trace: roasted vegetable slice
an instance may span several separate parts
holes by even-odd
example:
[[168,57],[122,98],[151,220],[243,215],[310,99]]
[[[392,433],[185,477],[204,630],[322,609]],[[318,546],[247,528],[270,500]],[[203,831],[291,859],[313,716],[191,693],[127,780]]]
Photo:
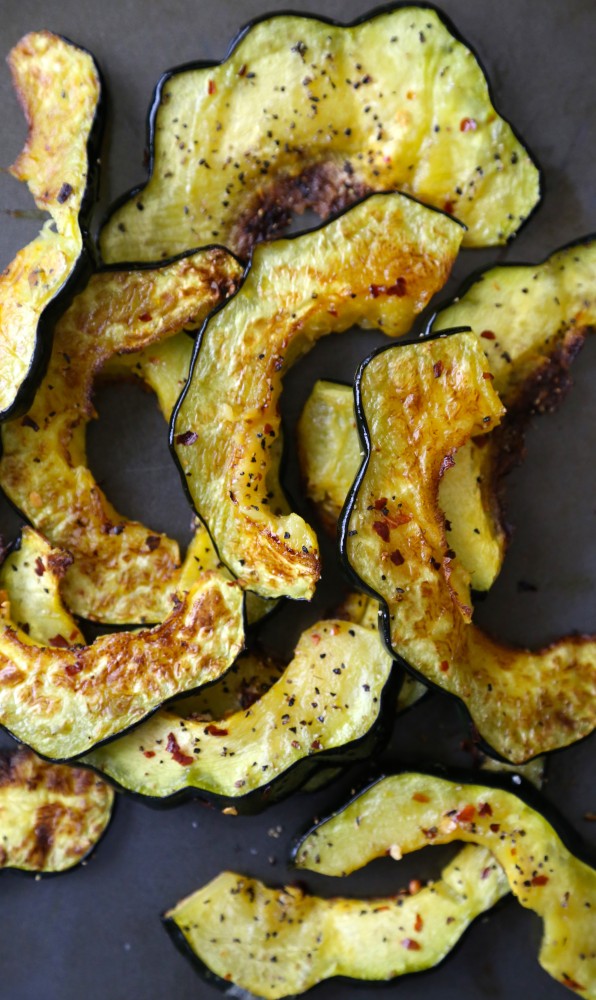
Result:
[[[344,504],[362,461],[363,454],[357,429],[352,386],[321,380],[316,382],[306,403],[298,424],[298,445],[301,468],[309,498],[314,502],[326,528],[334,533]],[[458,450],[448,474],[441,478],[439,486],[439,505],[444,514],[448,542],[470,574],[471,586],[477,590],[488,590],[500,569],[504,553],[501,542],[502,530],[493,515],[494,503],[487,504],[487,493],[482,476],[485,452],[471,440]]]
[[386,637],[396,654],[431,683],[459,697],[467,707],[482,738],[501,756],[515,763],[573,742],[592,731],[596,723],[596,640],[583,636],[569,636],[536,653],[509,647],[486,635],[470,622],[471,610],[465,570],[448,545],[437,503],[439,480],[451,461],[451,454],[473,436],[483,434],[498,422],[502,413],[477,337],[472,333],[461,333],[431,341],[386,349],[363,364],[356,381],[357,408],[363,427],[367,457],[342,525],[342,549],[361,583],[382,600]]
[[94,847],[105,831],[110,820],[114,801],[114,791],[88,769],[60,764],[51,764],[41,760],[29,749],[0,750],[0,868],[12,868],[45,873],[63,871],[79,863]]
[[319,573],[318,547],[313,530],[297,515],[289,512],[278,482],[281,378],[297,358],[326,333],[343,331],[355,323],[380,329],[394,337],[407,331],[414,317],[446,279],[463,235],[458,223],[399,194],[373,195],[324,227],[296,237],[257,247],[241,288],[205,325],[187,386],[172,420],[172,439],[184,481],[217,546],[221,558],[248,587],[265,597],[310,598]]
[[28,121],[29,133],[25,147],[10,170],[16,178],[27,183],[38,207],[49,212],[51,217],[35,240],[19,252],[0,278],[0,419],[26,408],[49,352],[53,322],[66,305],[65,296],[87,268],[86,225],[91,206],[92,173],[98,153],[101,86],[98,68],[90,54],[49,31],[29,33],[12,49],[8,60],[16,90]]
[[111,215],[102,233],[101,248],[105,261],[157,259],[216,239],[245,255],[256,240],[275,235],[289,224],[292,214],[310,208],[325,217],[371,191],[400,189],[455,215],[468,225],[465,241],[470,246],[501,244],[513,235],[540,199],[540,175],[510,127],[493,109],[485,78],[472,52],[453,36],[437,12],[424,6],[385,10],[349,26],[337,26],[327,20],[288,15],[268,17],[243,31],[227,59],[220,65],[199,64],[170,72],[162,78],[153,102],[150,123],[151,164],[149,182],[129,193]]
[[165,914],[165,926],[186,955],[195,959],[204,977],[230,992],[230,984],[235,984],[234,997],[253,996],[274,1000],[304,992],[322,980],[341,975],[360,980],[384,980],[434,967],[451,951],[474,918],[495,904],[509,889],[506,879],[488,851],[468,846],[442,871],[440,879],[410,895],[406,889],[396,896],[375,899],[321,898],[310,896],[294,885],[275,890],[258,881],[226,871]]
[[211,544],[200,528],[182,567],[177,542],[140,524],[121,517],[104,495],[87,466],[84,436],[87,421],[94,416],[91,398],[96,373],[119,352],[134,351],[151,344],[151,351],[163,350],[169,364],[146,365],[152,386],[160,386],[161,400],[170,404],[185,357],[185,340],[175,338],[174,350],[161,343],[183,328],[197,327],[212,308],[233,289],[243,273],[236,260],[222,248],[208,248],[161,266],[126,271],[108,270],[95,274],[57,325],[49,369],[26,416],[3,426],[3,455],[0,465],[0,483],[18,508],[55,545],[70,551],[74,559],[63,580],[63,593],[68,606],[79,615],[107,623],[161,622],[171,611],[176,592],[196,579],[202,568],[215,569],[219,562]]
[[187,788],[233,801],[242,809],[255,808],[300,786],[320,762],[368,757],[386,731],[381,719],[393,662],[371,630],[340,620],[321,621],[302,634],[290,664],[274,685],[251,705],[207,724],[204,715],[182,701],[159,712],[131,734],[96,750],[82,759],[128,790],[161,799]]
[[485,846],[503,869],[513,893],[522,905],[535,911],[544,921],[544,933],[539,958],[541,966],[557,980],[586,998],[596,997],[596,870],[572,853],[539,809],[501,787],[447,780],[427,774],[406,773],[381,779],[334,816],[318,825],[298,846],[295,858],[297,866],[330,875],[346,874],[389,852],[394,858],[426,846],[462,840]]
[[8,600],[0,603],[0,724],[45,757],[64,759],[76,757],[142,720],[168,699],[216,679],[231,665],[243,646],[242,595],[239,586],[211,572],[191,588],[161,625],[149,630],[122,632],[98,638],[90,647],[49,648],[36,644],[23,632],[12,625]]
[[[471,440],[465,447],[465,461],[478,484],[476,491],[479,501],[461,517],[449,536],[450,545],[463,559],[465,541],[461,535],[461,521],[477,525],[487,544],[485,564],[499,568],[508,537],[500,502],[500,481],[522,451],[524,427],[531,413],[556,409],[570,384],[569,365],[581,347],[588,329],[596,324],[596,240],[589,238],[556,252],[539,265],[505,265],[490,269],[477,276],[460,293],[456,302],[440,311],[429,326],[430,333],[435,333],[456,325],[470,326],[479,338],[494,379],[493,385],[509,411],[502,427],[478,444]],[[441,484],[441,502],[445,511],[454,485],[451,473]],[[479,517],[479,509],[485,512],[483,522]]]

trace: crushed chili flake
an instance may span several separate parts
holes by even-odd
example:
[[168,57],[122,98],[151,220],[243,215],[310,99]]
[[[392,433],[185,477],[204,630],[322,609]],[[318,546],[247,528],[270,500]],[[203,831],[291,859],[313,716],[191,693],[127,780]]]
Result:
[[209,79],[208,84],[208,93],[211,95],[215,93],[216,89],[216,85],[214,80],[213,79]]
[[183,766],[188,766],[192,764],[194,760],[192,756],[185,754],[181,749],[174,734],[169,732],[166,747],[167,752],[171,753],[173,760]]
[[492,823],[494,824],[490,824],[490,828],[491,832],[496,833],[500,832],[500,824],[498,823]]
[[66,664],[65,669],[66,674],[70,677],[76,676],[83,668],[82,664],[78,663],[72,664]]
[[156,756],[156,752],[151,750],[147,750],[145,751],[144,752],[144,756],[149,759],[150,759]]
[[405,561],[403,556],[399,550],[394,550],[390,555],[391,562],[395,565],[398,566],[402,565]]
[[421,792],[415,792],[412,796],[412,800],[421,803],[427,803],[430,801],[429,796]]
[[39,431],[39,426],[36,421],[26,414],[21,421],[21,426],[27,427],[35,431]]
[[313,633],[311,636],[311,640],[313,644],[317,645],[319,644],[321,640],[321,636],[317,633]]
[[382,510],[387,505],[388,499],[387,497],[381,497],[375,501],[373,506],[375,510]]
[[483,380],[494,380],[494,375],[490,372],[483,372],[482,376]]
[[420,932],[424,925],[423,918],[417,912],[414,924],[414,929],[416,932]]
[[389,286],[373,284],[369,285],[369,291],[373,298],[376,298],[383,294],[393,296],[404,297],[407,292],[406,280],[402,277],[398,277],[396,281],[393,285]]
[[433,366],[433,374],[435,378],[440,377],[444,369],[443,363],[439,359]]
[[321,750],[322,746],[321,742],[317,739],[318,740],[314,740],[311,744],[311,749],[316,750]]
[[472,821],[476,813],[476,808],[472,804],[468,804],[461,809],[455,816],[455,820],[460,823],[468,823]]
[[443,209],[447,214],[452,215],[455,210],[455,203],[450,200],[446,200],[443,205]]
[[224,736],[228,735],[228,730],[224,728],[221,728],[216,725],[212,723],[205,728],[204,733],[214,736]]
[[146,545],[150,551],[155,551],[159,547],[161,540],[160,536],[154,535],[149,535],[146,539]]
[[61,648],[69,648],[69,643],[67,639],[61,635],[57,634],[49,639],[49,643],[52,647]]
[[581,985],[576,981],[564,973],[561,981],[563,985],[571,989],[579,991],[585,991],[586,987]]
[[481,803],[478,808],[478,812],[479,816],[492,816],[493,812],[491,807],[489,803]]
[[390,529],[388,524],[384,521],[377,521],[373,523],[373,529],[379,536],[385,542],[389,541],[390,533]]
[[418,942],[414,940],[409,938],[401,939],[401,945],[408,950],[420,950],[421,946]]
[[481,873],[481,880],[484,880],[489,877],[490,874],[492,869],[490,865],[489,867],[484,868]]
[[440,670],[443,672],[447,672],[449,669],[449,665],[448,661],[444,660],[440,662]]
[[140,322],[150,322],[152,319],[152,314],[148,312],[144,312],[138,316]]
[[549,877],[545,875],[537,875],[532,878],[531,883],[532,886],[540,887],[546,885],[549,881]]
[[411,895],[415,895],[421,891],[422,887],[422,882],[418,879],[413,879],[409,881],[408,888],[408,893]]
[[35,561],[35,574],[40,577],[44,575],[45,571],[45,567],[42,558],[38,556]]
[[483,338],[489,340],[495,340],[496,336],[494,332],[490,330],[485,330],[480,334],[481,338]]
[[195,443],[198,437],[197,433],[191,430],[178,434],[175,438],[175,442],[177,445],[186,446]]
[[475,119],[471,118],[465,118],[461,120],[459,128],[461,132],[475,131],[477,127],[477,123]]

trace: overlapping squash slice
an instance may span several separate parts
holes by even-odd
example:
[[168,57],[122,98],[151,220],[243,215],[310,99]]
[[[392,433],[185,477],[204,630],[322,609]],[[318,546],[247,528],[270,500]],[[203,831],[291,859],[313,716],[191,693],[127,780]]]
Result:
[[428,209],[400,194],[373,195],[327,225],[297,237],[257,246],[241,289],[205,324],[188,384],[172,419],[172,440],[185,484],[221,555],[234,574],[263,597],[310,598],[319,574],[318,546],[314,532],[297,514],[291,513],[279,487],[278,470],[281,447],[279,401],[283,376],[294,362],[326,333],[340,332],[357,323],[396,336],[407,332],[415,315],[446,280],[461,241],[462,228],[446,215]]
[[268,17],[242,32],[227,59],[220,65],[199,64],[172,71],[162,78],[152,105],[150,178],[145,185],[130,192],[112,212],[100,238],[105,261],[154,259],[217,240],[244,255],[257,240],[278,234],[289,222],[293,213],[313,209],[323,217],[344,208],[368,192],[399,189],[460,218],[468,228],[464,241],[473,247],[503,243],[514,234],[540,198],[540,179],[536,167],[508,124],[493,109],[484,75],[472,52],[454,37],[437,12],[426,7],[398,6],[346,27],[325,20],[291,15]]
[[[121,352],[134,352],[149,345],[145,378],[157,389],[168,416],[184,375],[186,336],[173,336],[184,328],[197,327],[212,308],[234,289],[243,272],[236,260],[222,248],[208,248],[161,266],[132,270],[105,270],[94,275],[57,325],[53,349],[47,373],[27,414],[2,426],[3,455],[0,464],[0,482],[15,505],[55,545],[69,551],[73,557],[62,584],[65,601],[76,614],[109,623],[160,622],[171,612],[176,594],[196,580],[203,569],[216,569],[219,561],[203,528],[199,528],[182,566],[177,542],[140,524],[122,517],[103,494],[86,463],[85,426],[94,415],[91,399],[95,375]],[[159,364],[150,364],[155,352],[161,352]]]
[[166,927],[182,950],[196,961],[205,978],[229,992],[234,983],[234,997],[254,996],[274,1000],[304,992],[320,981],[339,975],[359,980],[385,980],[434,967],[452,950],[473,919],[496,903],[510,888],[502,872],[487,850],[468,846],[442,871],[440,878],[415,892],[371,899],[341,898],[326,899],[307,895],[297,885],[273,889],[256,880],[226,871],[164,914]]
[[27,118],[29,133],[25,147],[10,170],[16,178],[27,183],[38,207],[51,215],[38,237],[20,251],[0,277],[0,418],[5,418],[28,404],[49,352],[53,323],[66,304],[64,294],[87,268],[86,225],[91,206],[92,176],[98,151],[101,87],[98,68],[90,54],[47,30],[28,34],[12,50],[8,59],[15,88]]
[[477,527],[484,542],[484,558],[472,580],[476,589],[486,589],[500,568],[507,539],[499,498],[500,479],[516,460],[521,450],[523,430],[530,414],[553,410],[558,406],[571,382],[569,365],[582,345],[588,329],[596,324],[596,240],[589,238],[554,253],[539,265],[506,265],[489,269],[472,280],[454,303],[440,311],[429,326],[429,332],[434,333],[457,326],[470,326],[479,338],[498,392],[508,411],[503,427],[478,443],[471,441],[457,455],[455,471],[464,461],[469,470],[468,478],[478,482],[474,493],[459,494],[458,509],[464,514],[457,523],[447,512],[457,498],[452,472],[441,483],[441,505],[452,525],[449,543],[461,558],[468,558],[469,540],[461,534],[462,522]]
[[596,870],[572,853],[543,814],[540,805],[531,804],[505,788],[463,781],[453,781],[423,773],[405,773],[381,779],[333,816],[321,823],[299,844],[294,858],[297,866],[329,875],[342,875],[364,866],[374,858],[388,854],[397,858],[430,844],[437,845],[460,841],[470,842],[488,849],[505,874],[511,890],[522,905],[537,912],[545,924],[539,959],[541,966],[557,980],[585,998],[596,998]]
[[448,543],[437,501],[439,482],[457,448],[496,425],[503,412],[479,342],[473,333],[460,333],[449,337],[383,350],[364,363],[357,378],[357,406],[368,454],[342,525],[342,549],[358,580],[382,601],[386,637],[395,653],[426,680],[463,700],[482,738],[502,757],[516,763],[570,743],[590,733],[596,724],[596,639],[572,635],[536,652],[510,647],[486,635],[472,623],[468,574]]
[[132,733],[98,749],[82,759],[127,789],[159,800],[186,789],[196,789],[200,794],[233,801],[242,810],[258,807],[300,786],[319,765],[368,757],[388,731],[382,720],[394,696],[389,683],[393,661],[369,628],[334,619],[317,622],[301,635],[290,664],[279,678],[262,696],[222,717],[206,718],[205,709],[213,707],[212,692],[207,691],[198,706],[195,699],[181,701],[159,712]]
[[114,791],[103,781],[86,768],[44,762],[27,748],[0,750],[0,868],[14,868],[41,873],[58,872],[69,869],[85,858],[103,835],[110,821],[114,800]]
[[[335,534],[342,508],[362,462],[363,455],[354,412],[354,398],[351,386],[322,380],[316,382],[306,403],[297,427],[300,464],[307,494],[314,503],[326,528]],[[485,479],[482,475],[485,451],[470,441],[453,456],[453,464],[439,482],[439,506],[445,515],[445,528],[450,546],[469,572],[472,587],[477,590],[488,590],[500,568],[504,553],[501,542],[502,530],[494,515],[496,500],[490,498]]]

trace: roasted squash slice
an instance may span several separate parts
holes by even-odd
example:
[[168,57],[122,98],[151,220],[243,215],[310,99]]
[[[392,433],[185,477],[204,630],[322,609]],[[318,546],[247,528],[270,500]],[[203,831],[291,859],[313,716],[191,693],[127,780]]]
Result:
[[174,385],[181,377],[186,339],[174,338],[174,351],[167,340],[182,329],[197,327],[212,308],[234,289],[243,272],[235,259],[222,248],[208,248],[161,266],[124,271],[108,270],[94,274],[57,325],[48,371],[27,414],[2,426],[3,454],[0,464],[0,482],[14,504],[55,545],[67,550],[74,556],[61,586],[68,606],[78,615],[107,623],[160,622],[171,612],[175,595],[195,580],[203,568],[215,569],[219,561],[204,531],[200,527],[182,567],[177,542],[142,525],[121,517],[101,491],[86,463],[85,426],[94,415],[91,398],[95,376],[118,352],[133,351],[151,344],[151,352],[163,350],[168,363],[147,366],[149,382],[160,387],[162,402],[173,406]]
[[178,947],[197,964],[199,971],[208,981],[239,998],[258,997],[275,1000],[300,994],[323,980],[339,975],[359,980],[385,980],[436,966],[454,947],[473,919],[494,905],[509,889],[506,878],[487,850],[468,845],[443,870],[439,879],[415,892],[371,899],[337,898],[324,899],[306,894],[297,886],[272,889],[261,882],[227,871],[165,913],[164,922]]
[[62,760],[77,757],[142,720],[165,701],[216,679],[231,665],[243,646],[242,594],[237,584],[221,578],[218,573],[208,573],[185,594],[162,624],[150,630],[117,633],[98,638],[91,646],[54,648],[38,644],[12,624],[8,599],[0,603],[0,724],[45,757]]
[[474,277],[460,293],[456,301],[439,312],[429,325],[430,334],[456,326],[470,326],[478,336],[494,380],[494,386],[509,411],[502,426],[478,444],[471,440],[456,458],[456,469],[464,460],[469,469],[469,477],[478,483],[474,493],[468,493],[468,509],[461,508],[464,495],[459,496],[461,516],[456,521],[448,514],[457,487],[451,472],[441,483],[441,505],[452,525],[448,543],[462,559],[468,559],[469,541],[461,532],[462,523],[477,526],[485,546],[482,561],[472,579],[476,589],[487,589],[501,565],[508,535],[500,500],[500,482],[522,452],[524,428],[530,414],[556,410],[571,382],[569,366],[582,345],[588,329],[596,324],[596,240],[589,238],[557,251],[539,265],[505,265],[490,269]]
[[[393,661],[371,630],[342,620],[320,621],[302,634],[290,664],[269,690],[248,706],[207,722],[204,711],[198,711],[195,698],[187,708],[186,699],[160,711],[132,733],[92,752],[82,759],[127,790],[160,800],[190,788],[204,796],[233,801],[239,810],[251,810],[291,792],[322,764],[367,758],[389,732],[386,708],[395,697],[395,684],[389,684]],[[210,704],[210,691],[201,699],[204,708]]]
[[[363,454],[357,428],[352,387],[329,381],[321,380],[316,382],[304,408],[297,427],[300,464],[307,494],[314,503],[325,527],[335,534],[342,508],[362,462]],[[494,517],[494,502],[487,505],[487,491],[483,475],[485,453],[470,440],[453,457],[453,465],[439,483],[439,505],[445,516],[445,528],[449,544],[470,574],[471,586],[476,590],[488,590],[499,570],[505,553],[501,544],[502,530]]]
[[396,655],[425,680],[460,698],[468,709],[482,738],[502,757],[517,764],[546,751],[567,745],[590,733],[596,724],[596,639],[571,635],[536,653],[504,645],[471,624],[471,604],[466,570],[448,544],[437,500],[440,478],[451,462],[451,455],[470,438],[484,433],[498,423],[503,412],[484,355],[474,333],[461,333],[413,345],[385,349],[363,364],[356,381],[357,408],[368,454],[342,523],[341,547],[359,582],[382,601],[385,635]]
[[134,189],[115,207],[100,237],[104,261],[154,259],[217,240],[244,256],[257,240],[279,234],[295,212],[313,209],[323,217],[344,208],[367,192],[398,189],[458,216],[468,227],[464,242],[473,247],[503,243],[514,235],[540,198],[540,177],[535,165],[509,126],[493,109],[484,75],[472,52],[456,39],[437,12],[424,6],[386,9],[346,27],[325,20],[293,15],[269,16],[243,31],[223,64],[185,66],[164,75],[158,86],[150,117],[151,176],[144,186]]
[[114,791],[103,781],[86,768],[44,762],[27,748],[0,749],[0,868],[12,868],[41,873],[64,871],[81,862],[95,846],[104,833],[110,821],[114,802]]
[[20,251],[0,277],[0,419],[4,419],[27,406],[47,360],[54,321],[67,304],[67,297],[89,269],[86,228],[93,198],[93,173],[96,165],[101,127],[101,84],[98,68],[90,54],[49,31],[29,33],[12,50],[8,59],[15,87],[30,127],[25,147],[10,169],[16,178],[27,183],[38,207],[51,215],[36,239]]
[[289,511],[277,479],[281,446],[279,405],[282,377],[292,364],[324,334],[343,331],[354,324],[379,328],[393,337],[407,332],[413,319],[447,278],[461,240],[462,228],[446,215],[429,210],[401,194],[373,195],[327,225],[297,237],[257,246],[241,289],[205,324],[193,362],[191,376],[173,416],[171,438],[184,482],[226,565],[251,589],[265,597],[311,598],[319,573],[318,545],[313,530],[297,515]]
[[472,783],[469,779],[453,781],[423,773],[405,773],[380,779],[332,817],[322,822],[299,844],[294,858],[297,866],[329,875],[342,875],[364,866],[374,858],[388,854],[397,858],[428,845],[438,845],[462,840],[486,847],[503,870],[514,895],[522,905],[537,912],[545,924],[539,959],[541,966],[557,980],[587,999],[596,997],[596,869],[573,854],[544,815],[535,793],[530,804],[503,787]]

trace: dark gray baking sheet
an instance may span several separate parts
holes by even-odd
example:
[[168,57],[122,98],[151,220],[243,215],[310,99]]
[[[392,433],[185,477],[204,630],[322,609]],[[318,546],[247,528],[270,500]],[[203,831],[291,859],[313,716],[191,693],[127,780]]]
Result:
[[[340,787],[312,796],[300,795],[256,818],[233,818],[195,802],[160,812],[122,797],[111,831],[90,864],[63,877],[39,882],[8,871],[0,876],[0,997],[4,1000],[186,1000],[218,997],[175,950],[159,923],[159,913],[226,866],[276,882],[296,877],[284,867],[290,837],[352,786],[350,776]],[[595,229],[594,165],[596,160],[593,52],[596,35],[596,5],[590,0],[446,0],[440,5],[479,54],[491,80],[498,109],[515,124],[543,166],[546,183],[544,205],[510,248],[463,252],[455,268],[458,278],[495,260],[539,260],[555,248]],[[510,514],[518,528],[500,580],[478,612],[479,619],[513,641],[540,644],[567,630],[595,630],[596,559],[596,413],[596,344],[590,342],[576,364],[576,385],[560,414],[543,418],[530,433],[526,465],[510,478]],[[4,0],[0,22],[0,48],[5,54],[25,31],[44,27],[62,33],[92,50],[104,70],[110,89],[110,143],[103,162],[103,204],[144,177],[145,115],[153,86],[164,69],[195,58],[221,58],[239,27],[253,16],[286,7],[266,0],[105,0],[101,2]],[[164,426],[151,397],[130,389],[114,388],[99,394],[100,420],[89,435],[92,467],[121,511],[185,539],[190,515],[167,451]],[[566,994],[536,963],[540,922],[511,901],[476,924],[441,970],[386,986],[384,996],[416,1000],[476,1000],[529,997],[556,1000]],[[400,721],[385,761],[451,760],[470,763],[460,746],[468,731],[456,708],[436,695]],[[545,793],[592,843],[596,843],[596,824],[584,820],[584,813],[596,810],[593,739],[552,757]],[[356,364],[380,339],[377,335],[350,334],[324,341],[290,378],[284,402],[288,419],[293,420],[315,376],[351,378]],[[401,862],[376,863],[344,884],[309,877],[308,885],[327,894],[395,891],[413,875],[435,875],[445,855],[435,849]],[[6,210],[31,208],[28,192],[8,176],[0,174],[0,265],[34,234],[35,223],[6,215]],[[26,131],[4,67],[0,66],[1,165],[8,165],[20,149]],[[369,9],[364,0],[295,1],[292,8],[350,20]],[[271,641],[281,645],[315,614],[310,608],[288,606],[270,627]],[[374,997],[378,988],[334,981],[313,991],[322,1000]],[[329,545],[321,606],[327,605],[338,579]],[[15,531],[19,522],[5,504],[0,523],[5,534]],[[518,592],[520,578],[538,586],[536,592]]]

